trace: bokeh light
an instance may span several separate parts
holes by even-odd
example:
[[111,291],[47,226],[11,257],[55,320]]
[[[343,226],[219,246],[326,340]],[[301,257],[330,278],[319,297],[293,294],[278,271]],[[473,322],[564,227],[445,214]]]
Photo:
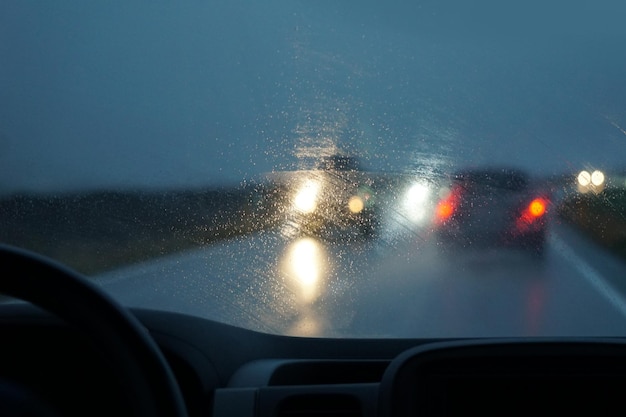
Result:
[[364,202],[362,198],[358,196],[352,196],[349,200],[348,205],[349,211],[355,214],[360,213],[364,208]]

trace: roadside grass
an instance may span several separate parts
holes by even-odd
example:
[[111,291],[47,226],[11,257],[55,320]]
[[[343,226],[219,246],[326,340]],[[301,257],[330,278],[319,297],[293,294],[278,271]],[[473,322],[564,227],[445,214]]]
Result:
[[17,195],[0,200],[0,242],[12,245],[36,252],[60,262],[80,273],[89,276],[130,264],[207,245],[274,227],[276,222],[275,209],[268,203],[270,195],[276,191],[263,186],[251,185],[238,188],[156,192],[122,192],[100,191],[50,196]]
[[576,194],[565,199],[558,208],[559,216],[574,225],[587,234],[595,241],[626,261],[626,189],[608,189],[598,194]]

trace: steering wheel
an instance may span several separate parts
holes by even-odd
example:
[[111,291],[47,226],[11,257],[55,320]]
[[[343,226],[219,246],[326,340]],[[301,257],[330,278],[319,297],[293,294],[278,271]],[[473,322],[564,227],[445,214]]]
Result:
[[134,416],[175,417],[187,417],[183,398],[173,373],[158,346],[146,329],[132,314],[97,287],[75,272],[52,260],[25,250],[6,245],[0,244],[0,263],[4,274],[0,282],[0,293],[29,302],[59,317],[91,338],[108,357],[113,371],[122,383]]

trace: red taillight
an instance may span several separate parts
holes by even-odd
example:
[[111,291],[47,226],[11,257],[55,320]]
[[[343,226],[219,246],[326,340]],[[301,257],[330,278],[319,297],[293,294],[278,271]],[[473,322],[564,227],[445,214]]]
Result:
[[458,201],[459,189],[454,189],[443,199],[438,202],[435,212],[435,221],[440,224],[450,219],[456,210],[457,209]]
[[451,199],[446,199],[439,202],[436,209],[436,216],[439,221],[444,221],[450,218],[454,211],[454,206],[450,200]]
[[536,218],[540,217],[544,215],[546,211],[546,201],[542,198],[536,198],[529,204],[527,208],[527,212],[532,218]]
[[544,198],[539,197],[534,199],[525,207],[517,221],[517,228],[521,231],[525,231],[546,214],[548,205],[548,201]]

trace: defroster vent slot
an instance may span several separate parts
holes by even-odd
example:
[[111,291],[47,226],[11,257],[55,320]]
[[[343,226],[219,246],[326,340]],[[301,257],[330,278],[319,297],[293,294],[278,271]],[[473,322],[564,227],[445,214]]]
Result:
[[277,417],[329,417],[333,416],[342,417],[362,417],[361,404],[357,398],[348,394],[342,394],[320,393],[318,394],[309,394],[295,395],[288,397],[281,401],[277,408]]

